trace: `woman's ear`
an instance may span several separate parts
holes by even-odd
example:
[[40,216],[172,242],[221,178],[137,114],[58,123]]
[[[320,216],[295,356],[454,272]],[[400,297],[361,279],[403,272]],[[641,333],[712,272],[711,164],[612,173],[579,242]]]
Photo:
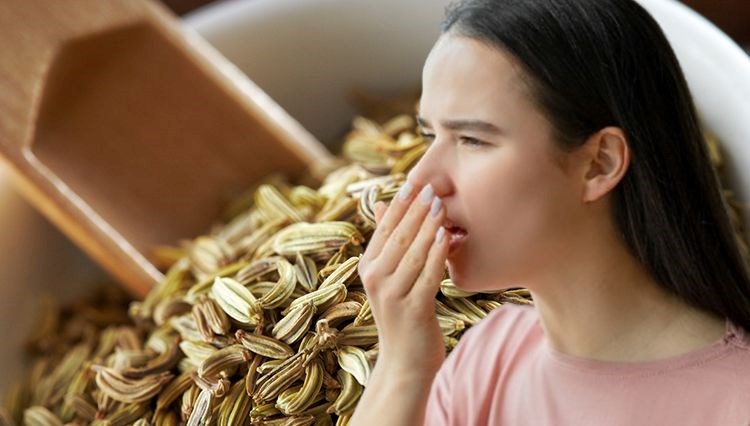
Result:
[[624,132],[618,127],[609,126],[602,129],[589,138],[584,149],[585,154],[582,195],[582,202],[587,203],[595,201],[603,197],[613,189],[621,180],[627,171],[631,158],[631,153]]

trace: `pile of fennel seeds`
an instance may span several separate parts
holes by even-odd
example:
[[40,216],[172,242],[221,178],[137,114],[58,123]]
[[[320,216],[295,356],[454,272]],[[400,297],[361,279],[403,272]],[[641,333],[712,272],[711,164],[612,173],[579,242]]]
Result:
[[[165,279],[140,302],[128,303],[119,290],[103,289],[96,295],[71,307],[57,308],[51,299],[29,345],[35,355],[27,377],[7,391],[0,424],[56,425],[71,424],[114,425],[220,424],[225,425],[345,425],[356,406],[377,357],[377,332],[362,284],[357,275],[357,264],[375,227],[373,207],[378,200],[390,201],[403,183],[407,172],[427,149],[410,116],[400,115],[381,124],[358,116],[344,144],[341,160],[318,188],[291,184],[279,176],[271,176],[235,202],[232,219],[179,247],[160,248],[159,259],[166,268]],[[521,288],[485,294],[460,291],[446,276],[435,304],[447,351],[452,350],[465,330],[504,303],[531,303],[529,292]]]
[[[118,288],[107,287],[72,307],[59,308],[51,301],[28,346],[35,355],[28,376],[8,391],[0,424],[56,425],[69,424],[147,425],[151,424],[312,425],[346,424],[358,401],[377,356],[377,332],[355,267],[374,228],[373,205],[379,200],[388,201],[396,193],[406,174],[427,148],[415,134],[412,118],[400,115],[381,124],[357,117],[343,147],[342,164],[330,172],[320,188],[292,185],[274,175],[234,203],[231,221],[179,247],[162,248],[159,255],[168,268],[165,279],[142,301],[129,304]],[[504,303],[531,304],[529,292],[520,288],[485,295],[463,292],[445,278],[435,303],[447,350],[452,350],[465,330]],[[722,161],[715,139],[709,139],[714,165]],[[735,224],[739,225],[739,205],[731,202]]]

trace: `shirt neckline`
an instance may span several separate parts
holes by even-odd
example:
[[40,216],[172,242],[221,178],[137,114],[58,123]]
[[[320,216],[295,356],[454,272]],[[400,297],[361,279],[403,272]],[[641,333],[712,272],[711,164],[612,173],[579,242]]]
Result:
[[[714,359],[725,356],[732,351],[735,345],[747,347],[745,330],[733,323],[729,318],[725,318],[725,331],[724,336],[710,344],[686,353],[670,357],[647,361],[631,362],[607,361],[579,357],[561,352],[551,346],[548,339],[544,338],[543,349],[545,355],[556,364],[580,371],[597,374],[622,376],[629,375],[651,375],[702,364]],[[541,330],[541,326],[537,317],[537,325]]]

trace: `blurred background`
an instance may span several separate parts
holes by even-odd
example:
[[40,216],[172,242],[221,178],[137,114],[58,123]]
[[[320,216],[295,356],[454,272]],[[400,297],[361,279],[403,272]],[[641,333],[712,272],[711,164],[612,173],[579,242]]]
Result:
[[[746,0],[683,0],[682,2],[701,14],[711,21],[729,35],[740,45],[750,52],[750,2]],[[165,5],[178,15],[183,15],[200,7],[207,4],[225,0],[161,0]]]

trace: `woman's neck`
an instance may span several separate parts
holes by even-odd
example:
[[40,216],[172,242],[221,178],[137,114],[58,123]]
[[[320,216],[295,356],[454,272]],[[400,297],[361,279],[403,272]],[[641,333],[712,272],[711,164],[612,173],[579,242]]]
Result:
[[592,240],[598,244],[582,244],[583,250],[570,250],[563,266],[548,269],[552,275],[542,278],[529,286],[547,338],[554,349],[573,356],[604,361],[635,362],[659,359],[680,355],[706,346],[720,339],[725,331],[725,319],[690,306],[658,285],[639,262],[629,254],[622,243],[614,239],[606,241],[600,235]]

